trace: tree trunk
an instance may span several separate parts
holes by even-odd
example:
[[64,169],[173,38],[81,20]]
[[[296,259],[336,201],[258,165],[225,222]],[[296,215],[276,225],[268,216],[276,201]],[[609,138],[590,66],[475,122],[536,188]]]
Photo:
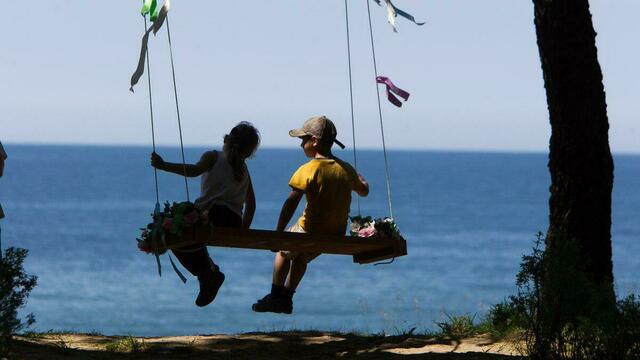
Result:
[[571,241],[577,243],[579,268],[591,280],[598,284],[603,284],[614,300],[611,239],[611,197],[613,182],[613,163],[608,140],[608,121],[602,73],[597,57],[595,37],[588,0],[533,0],[535,12],[535,25],[552,130],[548,166],[551,174],[550,221],[546,242],[548,249],[552,250],[562,242]]

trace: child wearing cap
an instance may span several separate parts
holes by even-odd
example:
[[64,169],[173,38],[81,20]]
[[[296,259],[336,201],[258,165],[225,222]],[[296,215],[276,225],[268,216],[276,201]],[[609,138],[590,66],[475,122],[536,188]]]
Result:
[[[308,118],[301,129],[290,130],[289,135],[300,138],[303,151],[311,160],[302,166],[294,173],[289,182],[291,191],[282,208],[277,225],[277,231],[284,231],[304,194],[307,202],[303,215],[287,231],[338,235],[344,235],[346,229],[351,199],[351,190],[362,196],[368,196],[369,185],[361,175],[348,163],[339,159],[332,154],[331,148],[334,143],[344,149],[343,144],[336,139],[337,131],[333,122],[324,116]],[[252,309],[257,312],[292,313],[292,297],[305,273],[308,263],[320,255],[315,253],[298,253],[287,251],[278,251],[275,257],[271,292],[253,304]]]

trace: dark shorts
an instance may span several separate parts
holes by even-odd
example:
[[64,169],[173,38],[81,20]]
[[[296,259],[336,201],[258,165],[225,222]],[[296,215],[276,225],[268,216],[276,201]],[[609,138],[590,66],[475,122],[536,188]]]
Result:
[[[196,277],[211,271],[213,262],[210,257],[206,246],[200,245],[194,245],[172,250],[173,253],[184,267]],[[213,205],[209,210],[208,216],[210,222],[213,226],[226,227],[241,227],[242,223],[242,217],[225,206],[219,205]]]
[[242,226],[242,219],[240,215],[231,210],[227,207],[223,205],[213,205],[208,211],[209,222],[214,226],[221,227],[232,227],[234,228]]
[[[208,211],[208,216],[210,224],[215,227],[223,227],[238,228],[242,226],[242,218],[236,213],[231,210],[227,207],[223,205],[213,205]],[[187,251],[187,252],[202,248],[206,248],[206,246],[200,245],[193,245],[189,246],[185,246],[174,250],[181,251]]]

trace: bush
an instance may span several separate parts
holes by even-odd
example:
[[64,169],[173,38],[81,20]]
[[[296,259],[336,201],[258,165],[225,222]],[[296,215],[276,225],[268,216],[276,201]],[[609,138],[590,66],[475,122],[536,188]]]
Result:
[[488,333],[495,339],[503,339],[519,333],[525,326],[526,320],[518,309],[513,301],[506,300],[501,303],[496,304],[491,307],[480,325],[483,330],[483,332]]
[[551,252],[543,248],[542,233],[539,233],[531,254],[523,256],[519,272],[516,277],[518,293],[503,303],[493,307],[487,318],[492,327],[498,331],[519,328],[526,353],[533,359],[557,360],[608,359],[612,360],[640,359],[640,301],[633,295],[614,303],[608,294],[611,284],[597,284],[590,280],[579,268],[577,245],[569,241],[564,241]]
[[18,310],[24,306],[31,290],[36,286],[37,281],[37,277],[26,274],[23,267],[23,262],[29,252],[25,249],[11,247],[6,249],[0,260],[0,294],[1,298],[0,305],[0,355],[5,356],[8,351],[8,346],[12,335],[32,325],[35,321],[33,314],[27,315],[24,321],[18,318]]

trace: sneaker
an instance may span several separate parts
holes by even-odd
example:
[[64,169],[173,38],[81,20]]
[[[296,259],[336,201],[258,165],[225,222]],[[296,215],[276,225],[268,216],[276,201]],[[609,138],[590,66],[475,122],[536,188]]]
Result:
[[288,298],[284,297],[278,297],[271,294],[268,294],[262,298],[252,305],[252,310],[256,312],[268,312],[290,314],[292,313],[292,300]]
[[203,307],[211,303],[215,298],[217,294],[219,289],[223,283],[225,279],[225,274],[216,269],[212,273],[205,276],[199,276],[198,278],[200,285],[200,291],[196,300],[195,304],[200,307]]

